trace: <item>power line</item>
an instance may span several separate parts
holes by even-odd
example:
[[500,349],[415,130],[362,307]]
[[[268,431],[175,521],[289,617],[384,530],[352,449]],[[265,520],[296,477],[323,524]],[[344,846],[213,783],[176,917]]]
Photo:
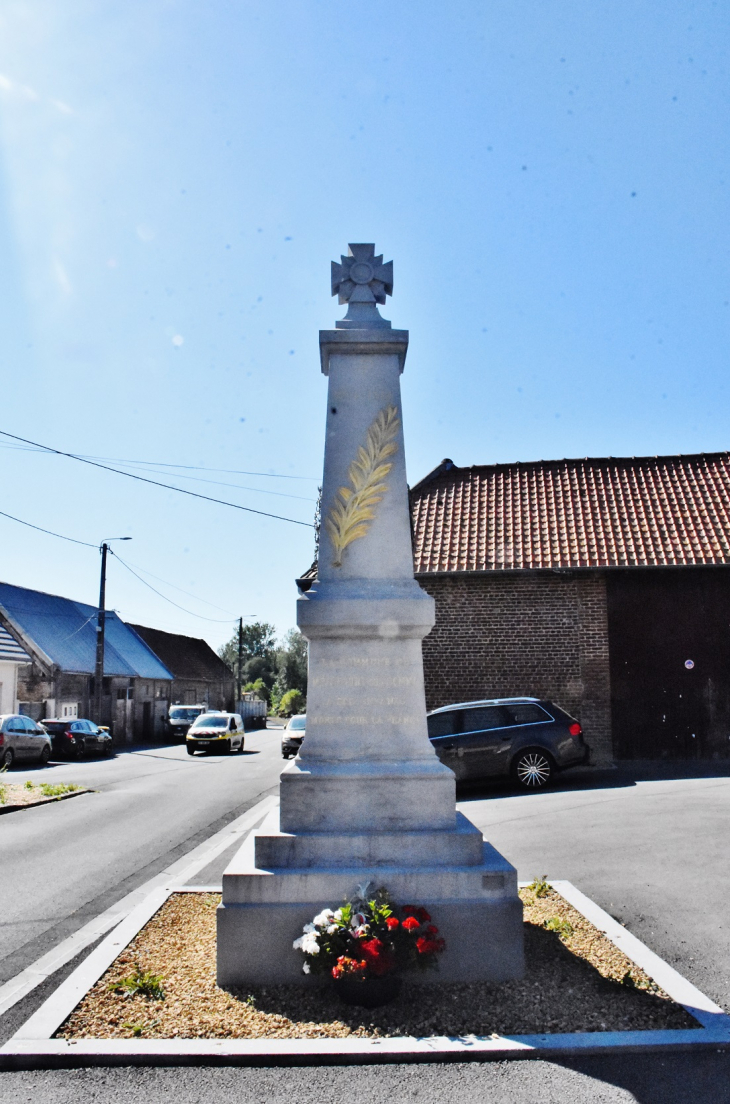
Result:
[[0,510],[0,515],[15,521],[18,523],[49,535],[80,545],[93,548],[98,548],[98,545],[82,541],[48,530],[13,516]]
[[198,596],[166,580],[143,568],[139,565],[131,565],[144,574],[156,579],[165,585],[177,590],[184,594],[194,598],[195,600],[224,612],[228,612],[221,607],[219,607],[215,604],[199,598]]
[[115,552],[110,547],[109,551],[131,574],[161,598],[187,614],[208,621],[216,623],[230,623],[239,619],[232,617],[221,619],[214,619],[193,612],[186,609],[177,603],[167,597],[142,578]]
[[132,479],[207,501],[228,506],[239,510],[311,528],[313,524],[233,503],[147,478],[138,474],[124,471],[79,455],[60,450],[0,430],[0,435],[37,447],[44,451],[76,460],[85,464],[116,473]]
[[[18,523],[49,535],[83,546],[93,548],[98,550],[98,545],[82,541],[43,528],[18,518],[3,511],[0,511],[0,515],[13,520]],[[192,616],[217,623],[229,623],[236,620],[234,616],[224,619],[212,619],[185,609],[158,591],[143,579],[138,576],[127,563],[117,556],[121,563],[141,582],[148,587],[165,600],[169,602],[173,605]],[[218,609],[222,609],[198,597],[156,576],[149,572],[145,572],[174,589],[178,589],[199,601]],[[115,554],[111,548],[108,549],[110,554]],[[141,566],[138,570],[145,571]],[[96,610],[92,616],[96,617]],[[81,630],[75,630],[76,633]]]
[[[172,462],[129,460],[125,458],[112,458],[87,454],[78,454],[81,459],[150,467],[163,468],[165,467],[195,471],[215,472],[227,474],[241,474],[249,476],[318,482],[319,478],[269,472],[261,472],[233,469],[227,469],[196,465],[177,464]],[[35,446],[31,448],[22,449],[22,451],[45,451],[45,446]],[[3,446],[20,450],[18,446]]]
[[[261,488],[248,487],[217,480],[208,479],[186,474],[183,472],[175,473],[176,477],[194,481],[248,491],[267,495],[271,495],[304,501],[314,504],[315,500],[309,497],[294,495]],[[145,467],[138,465],[145,471],[155,474],[168,474],[151,467]],[[121,461],[124,463],[136,463],[134,462]]]

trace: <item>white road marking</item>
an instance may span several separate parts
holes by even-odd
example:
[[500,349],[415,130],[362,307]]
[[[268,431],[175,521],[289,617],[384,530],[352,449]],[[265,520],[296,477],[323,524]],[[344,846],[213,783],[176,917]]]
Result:
[[278,798],[272,795],[263,799],[245,813],[162,871],[83,926],[24,970],[0,986],[0,1016],[101,936],[109,932],[118,924],[154,890],[185,883],[259,823],[278,802]]

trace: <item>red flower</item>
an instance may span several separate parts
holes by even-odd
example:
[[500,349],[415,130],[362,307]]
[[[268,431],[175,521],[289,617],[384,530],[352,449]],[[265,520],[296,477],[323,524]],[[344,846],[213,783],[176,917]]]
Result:
[[421,923],[425,923],[430,921],[431,917],[425,908],[421,907],[416,910],[416,915],[418,919]]
[[395,917],[391,916],[386,919],[386,923],[388,930],[392,931],[396,929],[399,925],[399,920]]
[[395,966],[395,959],[379,938],[360,941],[360,950],[369,969],[374,976],[381,976],[389,972]]
[[436,953],[438,949],[438,943],[434,940],[421,936],[416,941],[416,946],[419,954],[431,954]]
[[429,935],[434,936],[438,934],[438,929],[435,925],[431,924],[426,927],[426,933]]
[[418,911],[417,906],[411,905],[405,905],[401,907],[403,912],[406,916],[414,915]]
[[331,973],[332,977],[336,980],[344,976],[361,977],[366,973],[368,964],[365,960],[358,961],[348,956],[340,956],[337,961],[337,964],[332,968]]
[[410,915],[403,921],[402,927],[406,930],[409,931],[417,930],[420,926],[419,922],[414,916]]

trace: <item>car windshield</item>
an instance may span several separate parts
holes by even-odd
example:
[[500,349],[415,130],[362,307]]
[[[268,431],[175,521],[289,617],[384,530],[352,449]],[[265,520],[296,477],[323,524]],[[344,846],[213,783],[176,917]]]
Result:
[[300,715],[302,716],[297,716],[291,719],[288,726],[289,730],[305,730],[306,726],[306,715]]
[[170,721],[173,723],[185,723],[190,724],[200,716],[200,710],[192,708],[175,708],[170,710]]
[[56,733],[64,731],[68,728],[68,724],[66,722],[58,721],[43,721],[42,723],[47,732]]
[[193,729],[208,728],[219,729],[227,728],[229,721],[228,716],[214,715],[201,715],[192,726]]

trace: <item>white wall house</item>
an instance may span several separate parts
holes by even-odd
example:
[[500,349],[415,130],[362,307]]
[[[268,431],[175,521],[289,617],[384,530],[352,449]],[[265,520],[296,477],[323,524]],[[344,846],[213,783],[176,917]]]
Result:
[[18,700],[17,696],[18,666],[31,662],[31,657],[15,640],[1,624],[0,627],[0,715],[18,712]]

